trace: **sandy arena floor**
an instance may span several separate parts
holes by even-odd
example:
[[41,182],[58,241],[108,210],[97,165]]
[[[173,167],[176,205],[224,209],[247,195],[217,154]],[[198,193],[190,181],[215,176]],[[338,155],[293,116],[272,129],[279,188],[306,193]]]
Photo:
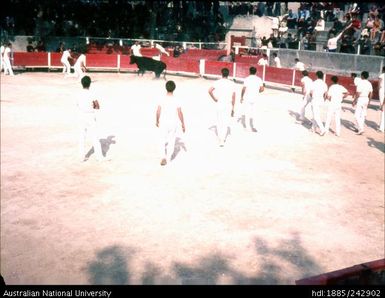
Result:
[[[225,148],[218,147],[213,127],[216,112],[207,92],[213,80],[170,76],[177,84],[176,94],[183,99],[187,132],[178,139],[175,159],[168,167],[161,167],[155,113],[157,96],[164,93],[165,80],[154,80],[150,72],[141,78],[131,73],[90,73],[94,82],[91,87],[100,95],[101,108],[98,117],[103,149],[111,160],[98,163],[93,155],[84,163],[78,162],[78,141],[75,97],[82,86],[73,78],[63,79],[62,73],[23,73],[12,77],[1,75],[1,272],[7,284],[294,284],[295,280],[335,270],[384,257],[384,134],[376,132],[379,115],[376,104],[368,112],[366,133],[359,137],[352,132],[354,120],[351,104],[345,103],[341,138],[331,134],[323,137],[311,133],[306,126],[294,123],[301,101],[299,94],[268,88],[261,98],[256,133],[246,132],[235,119]],[[238,83],[238,101],[241,88]]]

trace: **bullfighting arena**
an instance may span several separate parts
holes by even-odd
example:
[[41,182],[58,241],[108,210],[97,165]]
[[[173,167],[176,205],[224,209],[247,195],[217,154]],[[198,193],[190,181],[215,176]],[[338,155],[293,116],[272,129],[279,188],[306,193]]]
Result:
[[[297,124],[295,117],[301,103],[300,94],[272,88],[265,89],[258,106],[257,133],[245,131],[237,120],[240,113],[238,104],[228,140],[223,148],[218,146],[215,134],[215,107],[207,92],[214,81],[209,79],[167,75],[177,84],[175,94],[182,99],[187,133],[178,136],[174,161],[165,167],[160,166],[159,132],[155,125],[156,100],[165,92],[163,79],[157,80],[148,72],[141,78],[132,73],[89,73],[93,81],[91,87],[99,96],[98,124],[103,150],[109,161],[97,162],[91,150],[87,162],[79,162],[76,99],[82,85],[74,78],[64,79],[60,72],[23,72],[13,77],[1,75],[1,272],[7,284],[293,284],[296,280],[374,260],[384,258],[384,134],[376,131],[379,120],[378,101],[374,101],[368,112],[364,136],[354,135],[354,118],[350,97],[343,105],[341,137],[330,133],[323,137],[310,132],[308,124]],[[243,85],[237,84],[237,104]],[[326,106],[321,117],[325,121]],[[306,115],[310,119],[310,108]]]

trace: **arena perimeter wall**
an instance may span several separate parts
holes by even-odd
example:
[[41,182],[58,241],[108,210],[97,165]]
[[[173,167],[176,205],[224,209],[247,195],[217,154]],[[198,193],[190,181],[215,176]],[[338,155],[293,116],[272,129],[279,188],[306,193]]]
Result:
[[[249,75],[249,66],[256,66],[258,74],[266,84],[272,84],[296,90],[301,87],[300,81],[302,77],[301,72],[288,68],[279,68],[268,66],[258,66],[257,64],[259,57],[253,57],[247,60],[242,60],[242,62],[227,62],[215,61],[203,59],[204,56],[194,58],[186,57],[182,57],[176,58],[163,55],[160,59],[167,64],[167,73],[198,76],[204,76],[218,78],[221,76],[221,69],[226,66],[230,71],[230,76],[235,80],[241,81]],[[41,52],[14,52],[13,66],[16,68],[37,68],[58,69],[64,67],[60,61],[61,57],[61,53]],[[89,70],[97,70],[124,71],[137,71],[136,64],[130,64],[130,56],[117,54],[86,54],[86,65]],[[339,76],[339,83],[345,87],[353,95],[355,88],[352,78],[345,76]],[[373,99],[379,99],[378,88],[378,80],[370,80],[373,85]],[[331,74],[326,73],[324,80],[329,86],[331,83]],[[309,71],[310,78],[315,79],[315,71]]]

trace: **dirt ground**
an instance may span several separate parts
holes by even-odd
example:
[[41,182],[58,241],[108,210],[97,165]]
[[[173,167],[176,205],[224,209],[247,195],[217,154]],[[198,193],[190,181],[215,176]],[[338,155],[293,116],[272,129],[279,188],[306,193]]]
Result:
[[[300,94],[269,88],[263,94],[258,107],[257,133],[248,132],[234,119],[228,141],[223,148],[218,147],[215,135],[215,109],[207,91],[214,81],[208,79],[167,76],[177,83],[176,95],[182,98],[187,132],[177,139],[175,160],[165,168],[160,166],[159,132],[155,125],[156,100],[164,91],[165,80],[154,80],[151,74],[139,77],[132,73],[91,73],[92,87],[99,95],[101,106],[98,116],[99,130],[104,152],[110,161],[96,162],[94,154],[84,163],[78,161],[78,136],[76,116],[76,95],[82,87],[74,78],[63,79],[61,73],[33,73],[29,72],[12,77],[1,75],[1,273],[8,284],[294,284],[295,280],[382,258],[384,253],[384,134],[376,131],[379,115],[376,101],[368,112],[366,132],[361,136],[355,135],[353,110],[350,103],[344,103],[341,138],[332,134],[322,137],[310,132],[307,125],[296,124],[295,117],[301,102]],[[238,101],[241,88],[238,83]]]

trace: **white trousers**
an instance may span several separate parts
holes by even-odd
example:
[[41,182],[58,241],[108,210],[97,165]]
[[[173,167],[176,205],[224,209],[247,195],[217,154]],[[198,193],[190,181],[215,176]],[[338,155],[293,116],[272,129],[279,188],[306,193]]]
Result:
[[311,102],[311,96],[309,95],[304,95],[303,98],[301,107],[300,112],[300,116],[299,120],[301,120],[301,121],[305,119],[305,113],[307,105]]
[[62,73],[65,73],[70,74],[71,72],[71,68],[70,64],[68,60],[61,60],[61,62],[63,65],[63,69]]
[[331,122],[334,115],[335,123],[335,131],[337,136],[340,136],[341,128],[341,107],[339,106],[334,106],[330,105],[328,110],[327,115],[325,126],[326,133],[327,131],[328,133],[330,126]]
[[231,117],[231,105],[218,105],[217,103],[217,131],[220,142],[224,142],[226,139],[227,134],[230,123]]
[[12,76],[14,75],[10,61],[8,58],[4,58],[4,73],[5,75],[8,74]]
[[174,155],[176,138],[177,127],[178,126],[174,125],[169,124],[171,125],[166,125],[160,126],[162,139],[161,140],[161,150],[162,158],[165,158],[170,163],[173,153]]
[[256,102],[252,102],[246,101],[243,104],[244,106],[245,124],[246,128],[249,124],[251,130],[252,129],[253,129],[255,125],[256,120],[257,108],[257,104]]
[[83,113],[79,115],[79,156],[82,161],[85,157],[85,146],[87,135],[91,140],[93,144],[94,151],[97,159],[103,159],[101,144],[98,136],[96,119],[94,113]]
[[321,119],[321,104],[318,99],[315,102],[313,98],[312,105],[312,110],[313,114],[312,123],[312,129],[315,130],[317,126],[320,128],[320,132],[323,133],[325,130],[324,126]]
[[[383,111],[381,111],[380,115],[381,119],[380,117],[380,122],[379,127],[380,125],[380,131],[384,132],[385,118],[384,120],[385,116],[385,106]],[[380,103],[380,107],[383,104],[384,100],[384,89],[382,88],[379,89]]]
[[365,119],[367,114],[367,111],[368,99],[358,99],[358,100],[355,112],[354,114],[357,126],[359,132],[363,132],[364,130]]
[[76,66],[74,67],[75,75],[80,81],[83,78],[84,74],[84,73],[81,67],[80,66]]

